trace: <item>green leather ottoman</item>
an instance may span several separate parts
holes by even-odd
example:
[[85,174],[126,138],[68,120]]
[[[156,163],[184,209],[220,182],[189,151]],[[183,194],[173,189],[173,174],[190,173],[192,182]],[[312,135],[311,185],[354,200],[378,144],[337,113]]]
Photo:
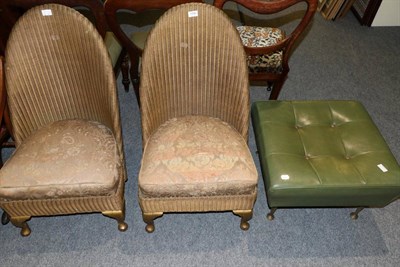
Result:
[[272,221],[276,208],[291,207],[359,207],[356,211],[351,214],[353,219],[358,218],[358,212],[365,207],[383,207],[400,197],[400,167],[380,133],[365,109],[359,102],[351,101],[263,101],[252,104],[252,118],[266,192],[269,206],[271,210],[267,217]]

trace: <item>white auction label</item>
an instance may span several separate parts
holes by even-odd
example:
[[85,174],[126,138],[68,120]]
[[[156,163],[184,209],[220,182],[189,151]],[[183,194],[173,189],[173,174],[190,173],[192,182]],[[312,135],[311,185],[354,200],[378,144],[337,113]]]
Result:
[[192,11],[189,11],[188,13],[188,17],[197,17],[198,15],[198,11],[196,10]]
[[386,167],[382,164],[378,164],[377,167],[383,172],[387,172],[388,171]]
[[42,11],[41,9],[42,16],[52,16],[52,10],[50,9],[43,9]]

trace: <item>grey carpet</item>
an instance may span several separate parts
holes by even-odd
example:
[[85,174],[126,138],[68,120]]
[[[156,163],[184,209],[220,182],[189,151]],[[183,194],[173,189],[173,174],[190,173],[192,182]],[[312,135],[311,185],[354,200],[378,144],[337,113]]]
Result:
[[[126,157],[129,180],[126,185],[127,221],[129,228],[125,233],[118,232],[116,222],[99,214],[33,218],[29,223],[33,233],[27,239],[19,236],[19,230],[10,224],[0,227],[0,266],[220,266],[356,266],[400,266],[400,200],[380,209],[368,209],[363,211],[357,221],[350,220],[349,213],[353,210],[348,208],[292,209],[281,209],[276,212],[276,219],[271,222],[265,219],[268,208],[262,182],[260,178],[257,203],[249,231],[245,232],[239,229],[240,219],[229,212],[197,214],[167,214],[156,220],[156,230],[152,235],[145,232],[137,197],[137,177],[141,154],[140,115],[133,92],[125,93],[121,85],[119,76],[118,82],[122,116]],[[380,129],[396,157],[400,162],[400,133],[399,129],[400,101],[400,27],[373,28],[361,27],[352,14],[335,22],[326,21],[317,13],[307,35],[295,51],[291,60],[291,71],[280,96],[281,100],[296,99],[356,99],[363,103]],[[252,86],[252,101],[266,99],[268,95],[263,87]],[[258,168],[259,164],[252,129],[249,144]],[[10,155],[11,150],[4,150],[4,156]]]

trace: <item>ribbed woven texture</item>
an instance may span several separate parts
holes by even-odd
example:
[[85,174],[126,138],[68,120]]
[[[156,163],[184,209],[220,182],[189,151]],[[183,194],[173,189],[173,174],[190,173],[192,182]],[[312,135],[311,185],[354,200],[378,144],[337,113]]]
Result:
[[[20,18],[13,29],[8,42],[6,52],[6,81],[9,103],[15,138],[17,146],[36,129],[51,122],[64,119],[78,118],[98,121],[111,128],[118,139],[120,139],[118,108],[115,81],[111,64],[107,50],[101,37],[92,24],[82,14],[64,6],[51,4],[33,8]],[[52,16],[43,16],[42,11],[47,9],[51,10]]]
[[[102,38],[91,23],[80,13],[68,7],[53,4],[49,4],[30,9],[18,21],[13,29],[8,42],[6,52],[6,83],[11,116],[17,146],[35,130],[54,121],[77,118],[97,121],[109,127],[114,133],[119,150],[121,162],[120,181],[119,188],[114,196],[98,196],[61,199],[14,201],[1,202],[0,206],[11,216],[35,216],[90,212],[122,210],[124,201],[124,181],[126,177],[117,94],[115,80],[110,59]],[[51,10],[51,15],[44,15],[42,10]]]
[[[249,122],[249,93],[247,68],[245,54],[239,35],[227,16],[220,10],[210,5],[197,3],[189,3],[169,9],[159,20],[148,37],[143,54],[140,90],[140,96],[142,116],[143,138],[144,143],[159,125],[171,118],[186,115],[205,115],[219,118],[235,127],[247,141]],[[197,11],[197,16],[190,17],[188,12]]]
[[213,196],[207,197],[188,197],[166,198],[142,198],[139,191],[139,203],[143,211],[147,213],[156,212],[197,212],[218,211],[241,210],[252,210],[256,197],[256,189],[252,194],[244,195]]
[[44,216],[66,214],[109,211],[115,211],[122,210],[124,205],[124,181],[122,181],[115,195],[109,196],[99,196],[62,199],[35,200],[13,201],[5,202],[1,203],[1,207],[12,217],[27,216]]

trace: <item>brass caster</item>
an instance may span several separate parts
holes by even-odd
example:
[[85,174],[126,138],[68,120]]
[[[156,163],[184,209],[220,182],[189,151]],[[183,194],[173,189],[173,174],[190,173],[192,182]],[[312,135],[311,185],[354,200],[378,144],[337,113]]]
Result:
[[28,225],[25,226],[27,227],[23,227],[20,232],[21,236],[26,237],[30,235],[31,231]]
[[244,231],[246,231],[250,228],[250,224],[247,222],[243,222],[240,224],[240,228]]
[[275,218],[273,214],[269,213],[267,215],[267,219],[270,221],[274,220],[274,218]]
[[122,232],[125,232],[128,228],[128,227],[127,223],[123,222],[119,223],[118,224],[118,230]]
[[5,225],[9,223],[10,221],[10,219],[7,213],[5,212],[3,212],[1,219],[2,226],[3,225]]
[[364,208],[362,207],[357,208],[353,213],[352,211],[350,214],[351,219],[356,220],[358,219],[358,215]]
[[155,229],[155,228],[154,224],[150,224],[146,225],[145,229],[147,233],[153,233]]
[[356,212],[352,212],[351,211],[350,216],[352,220],[357,220],[358,218],[358,214],[354,213]]
[[268,214],[267,215],[267,219],[270,221],[274,220],[275,216],[274,218],[274,213],[276,212],[277,208],[272,208]]

